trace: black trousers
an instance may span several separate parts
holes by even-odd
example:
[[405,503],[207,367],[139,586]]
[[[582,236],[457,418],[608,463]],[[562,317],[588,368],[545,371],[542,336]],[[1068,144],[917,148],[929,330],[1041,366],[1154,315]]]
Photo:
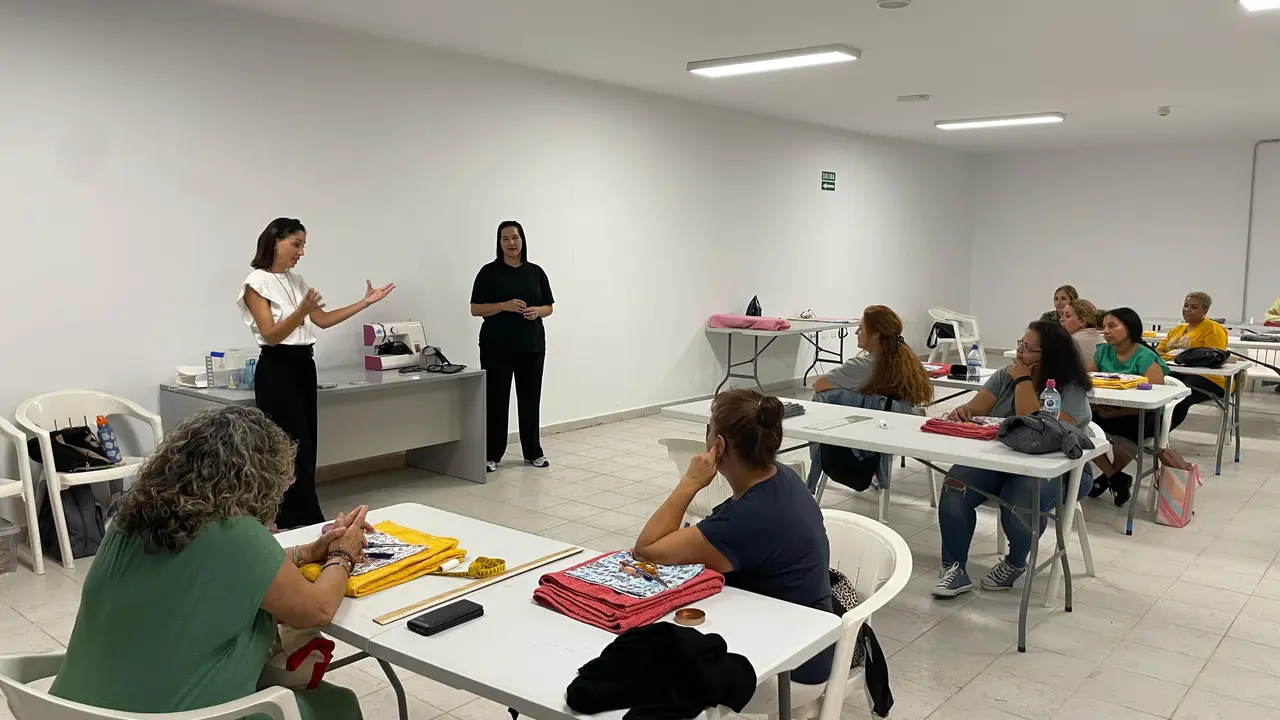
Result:
[[317,431],[317,378],[312,346],[262,346],[255,377],[255,395],[257,406],[296,442],[295,480],[285,493],[277,514],[277,527],[282,530],[323,522],[324,518],[315,490]]
[[506,450],[507,442],[510,395],[513,378],[515,383],[520,441],[524,459],[531,461],[544,455],[539,439],[540,421],[540,401],[545,352],[527,353],[494,351],[481,348],[480,365],[486,371],[487,461],[500,462]]
[[1222,398],[1225,393],[1224,389],[1206,377],[1195,375],[1177,375],[1178,379],[1182,381],[1187,387],[1192,389],[1191,395],[1179,402],[1172,411],[1172,427],[1176,428],[1184,422],[1192,405],[1209,401],[1211,398]]

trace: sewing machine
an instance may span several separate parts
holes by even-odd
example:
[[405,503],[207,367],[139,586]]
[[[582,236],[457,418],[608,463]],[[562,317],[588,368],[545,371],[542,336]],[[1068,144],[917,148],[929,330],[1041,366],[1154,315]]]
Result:
[[427,345],[423,325],[416,321],[396,321],[384,323],[367,323],[363,325],[364,344],[366,348],[365,361],[365,369],[381,371],[409,367],[419,364],[421,352]]

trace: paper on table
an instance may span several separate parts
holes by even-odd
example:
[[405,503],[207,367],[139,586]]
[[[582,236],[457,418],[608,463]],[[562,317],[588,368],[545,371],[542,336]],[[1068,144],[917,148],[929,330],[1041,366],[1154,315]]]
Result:
[[852,424],[872,419],[866,416],[855,416],[857,415],[833,420],[822,421],[803,426],[803,428],[822,431],[833,429],[848,424]]

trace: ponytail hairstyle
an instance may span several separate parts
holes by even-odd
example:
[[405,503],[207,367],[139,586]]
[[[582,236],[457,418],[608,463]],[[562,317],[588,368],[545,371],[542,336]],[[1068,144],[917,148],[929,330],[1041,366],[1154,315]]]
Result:
[[780,399],[747,389],[733,389],[718,394],[712,402],[711,425],[714,432],[725,439],[727,451],[731,452],[745,464],[754,468],[762,469],[774,466],[777,453],[782,443],[784,408]]
[[869,333],[875,335],[875,346],[872,352],[874,364],[871,376],[859,391],[865,394],[881,395],[916,406],[924,405],[932,399],[933,387],[919,358],[901,336],[903,325],[901,318],[891,308],[881,305],[872,305],[865,309],[861,319],[861,327],[864,334]]

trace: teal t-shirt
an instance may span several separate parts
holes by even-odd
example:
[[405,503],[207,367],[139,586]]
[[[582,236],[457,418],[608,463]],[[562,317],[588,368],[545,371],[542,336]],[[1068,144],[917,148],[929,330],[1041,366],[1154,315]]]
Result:
[[1163,359],[1152,349],[1145,345],[1139,344],[1128,360],[1123,363],[1118,360],[1114,346],[1107,344],[1099,344],[1096,349],[1094,355],[1094,364],[1099,372],[1110,373],[1119,373],[1135,375],[1144,375],[1153,362],[1158,363],[1164,373],[1169,374],[1169,368]]

